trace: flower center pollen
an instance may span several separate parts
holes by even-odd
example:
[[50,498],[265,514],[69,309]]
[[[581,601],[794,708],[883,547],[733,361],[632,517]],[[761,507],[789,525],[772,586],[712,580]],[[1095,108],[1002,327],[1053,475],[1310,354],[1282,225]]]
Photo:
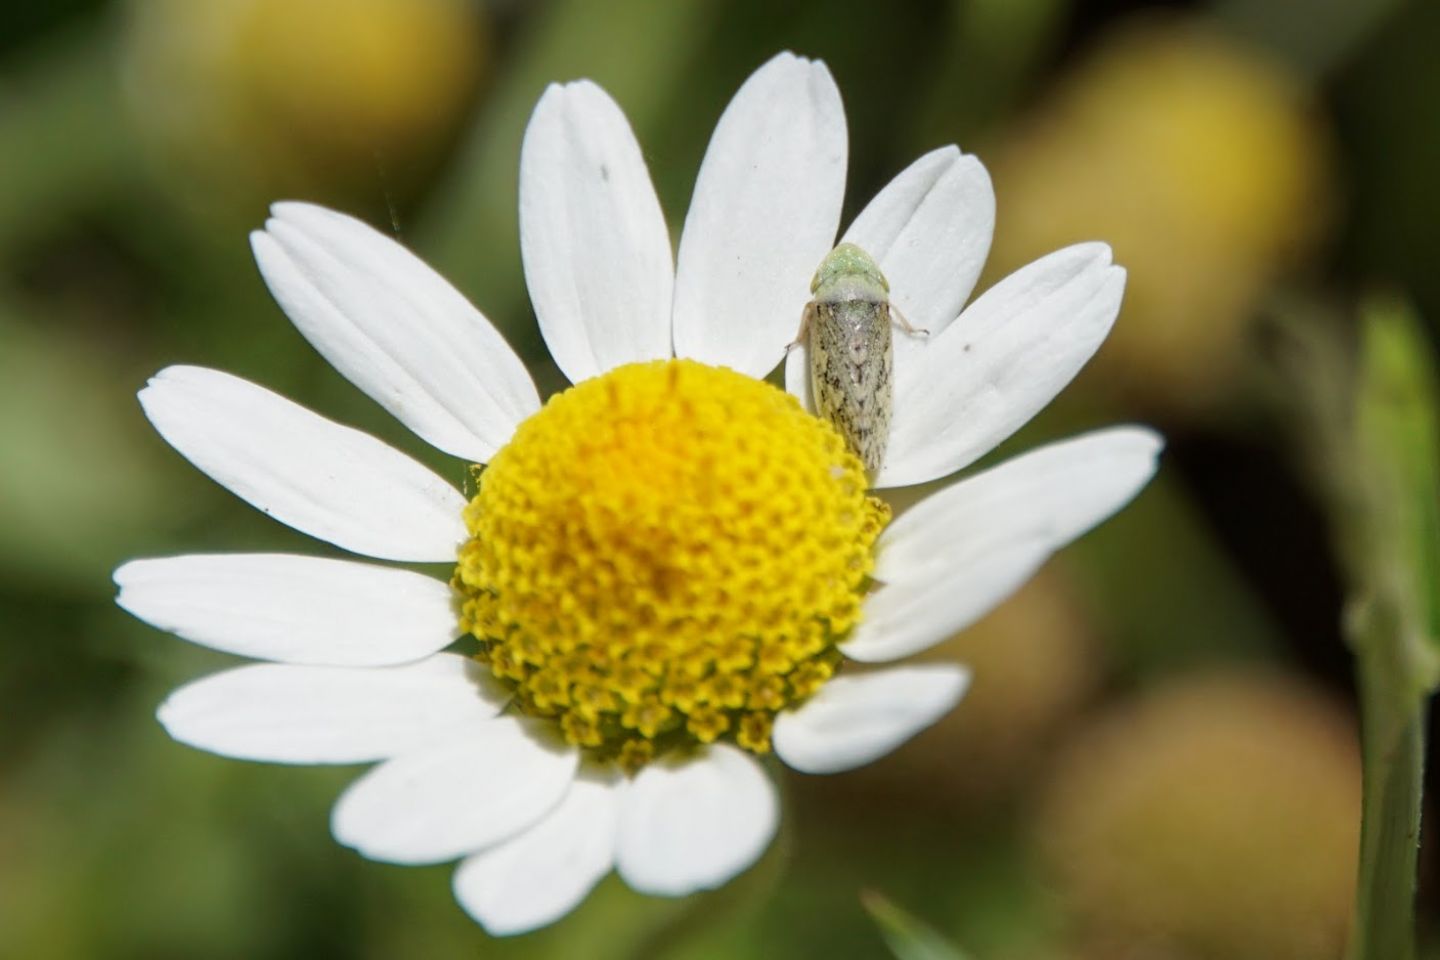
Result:
[[685,359],[627,365],[558,394],[524,424],[479,476],[477,492],[464,513],[470,538],[462,548],[453,584],[463,597],[462,626],[480,641],[479,657],[512,691],[526,714],[556,719],[566,740],[633,771],[662,751],[725,739],[755,753],[767,752],[775,714],[810,697],[835,671],[841,658],[835,644],[857,624],[876,538],[889,518],[888,506],[866,494],[864,469],[831,424],[807,414],[793,397],[751,377]]

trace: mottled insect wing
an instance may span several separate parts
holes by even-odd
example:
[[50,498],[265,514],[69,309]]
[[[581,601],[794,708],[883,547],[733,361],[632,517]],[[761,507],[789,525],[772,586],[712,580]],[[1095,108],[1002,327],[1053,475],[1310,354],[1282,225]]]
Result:
[[834,424],[873,478],[882,465],[889,434],[891,406],[893,353],[890,309],[886,300],[846,299],[833,301],[815,301],[809,306],[808,343],[812,389],[818,413]]

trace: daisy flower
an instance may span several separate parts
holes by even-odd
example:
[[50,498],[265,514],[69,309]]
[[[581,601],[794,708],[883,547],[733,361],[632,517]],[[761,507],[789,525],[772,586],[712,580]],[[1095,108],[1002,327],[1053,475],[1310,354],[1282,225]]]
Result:
[[837,241],[848,147],[840,96],[825,65],[782,53],[747,79],[721,117],[705,155],[676,256],[640,150],[619,107],[590,81],[548,88],[525,132],[520,175],[521,252],[537,319],[555,361],[574,386],[542,403],[524,365],[477,308],[403,247],[350,217],[306,204],[282,203],[251,241],[264,281],[299,330],[339,371],[427,443],[475,465],[472,498],[398,450],[230,374],[191,366],[162,369],[139,394],[145,413],[163,437],[201,471],[278,521],[357,555],[403,563],[448,563],[449,581],[393,566],[299,555],[196,555],[133,561],[115,572],[121,607],[196,644],[263,661],[202,678],[171,693],[158,717],[175,740],[230,757],[294,764],[378,763],[346,789],[333,809],[332,834],[367,857],[406,865],[460,860],[452,886],[461,905],[492,934],[524,932],[564,916],[612,869],[641,892],[674,897],[721,885],[754,862],[772,839],[780,809],[764,755],[808,774],[844,771],[883,756],[953,707],[969,681],[959,664],[883,666],[948,638],[1001,602],[1057,549],[1118,509],[1152,476],[1161,441],[1147,428],[1115,427],[1050,445],[973,475],[920,502],[894,522],[875,490],[932,481],[971,464],[1022,425],[1072,378],[1106,336],[1120,304],[1125,275],[1102,243],[1068,247],[1018,271],[965,307],[990,245],[995,202],[984,167],[952,146],[927,154],[896,176],[843,234],[881,264],[899,308],[928,338],[895,338],[893,422],[885,464],[871,483],[832,425],[806,412],[803,349],[788,358],[789,394],[765,382],[796,332],[813,270]]

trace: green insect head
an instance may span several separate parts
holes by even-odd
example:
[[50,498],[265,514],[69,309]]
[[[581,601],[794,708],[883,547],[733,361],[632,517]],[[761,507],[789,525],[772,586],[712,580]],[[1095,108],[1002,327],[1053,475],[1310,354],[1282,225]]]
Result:
[[825,300],[827,293],[845,288],[853,294],[860,291],[869,291],[873,295],[862,299],[884,300],[889,290],[888,283],[875,260],[861,248],[851,243],[841,243],[825,257],[817,269],[811,284],[811,291],[818,300]]

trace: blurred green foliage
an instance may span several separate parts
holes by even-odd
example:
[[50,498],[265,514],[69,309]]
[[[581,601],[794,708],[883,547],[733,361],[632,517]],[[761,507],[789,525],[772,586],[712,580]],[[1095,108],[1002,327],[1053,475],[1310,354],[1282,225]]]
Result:
[[862,893],[862,901],[880,928],[887,944],[898,960],[965,960],[960,952],[932,929],[881,895],[873,892]]
[[[1440,314],[1440,113],[1440,7],[1426,0],[1358,5],[1227,0],[1216,5],[977,0],[926,0],[900,5],[820,0],[650,0],[442,3],[428,14],[467,34],[446,63],[424,32],[393,29],[367,73],[378,91],[419,91],[410,107],[426,124],[397,139],[367,102],[326,99],[342,137],[276,121],[335,91],[349,43],[364,44],[363,7],[318,0],[315,68],[259,44],[227,50],[228,75],[180,29],[161,38],[205,67],[204,83],[263,83],[266,100],[200,96],[202,122],[170,124],[160,144],[155,120],[207,86],[137,86],[138,22],[164,13],[159,0],[0,1],[0,958],[428,957],[880,957],[886,948],[857,894],[880,888],[983,960],[1083,960],[1073,902],[1034,867],[1032,814],[1053,757],[1100,711],[1201,664],[1264,662],[1309,684],[1347,690],[1334,556],[1294,546],[1323,540],[1321,506],[1287,452],[1307,426],[1272,402],[1279,376],[1262,361],[1251,322],[1281,292],[1344,314],[1357,291],[1379,282],[1407,291],[1431,325]],[[957,766],[939,729],[863,775],[791,779],[790,834],[749,874],[720,892],[676,902],[640,898],[611,877],[571,918],[528,938],[490,942],[451,901],[447,868],[405,869],[367,863],[328,839],[327,806],[354,771],[280,768],[226,761],[169,742],[152,715],[168,688],[230,662],[135,623],[113,606],[108,571],[132,556],[216,550],[322,549],[258,515],[189,468],[151,432],[132,396],[150,373],[172,362],[230,369],[410,451],[459,483],[465,466],[423,447],[317,358],[268,298],[247,253],[246,232],[264,221],[267,184],[347,209],[394,231],[446,274],[507,334],[547,390],[561,386],[528,308],[517,242],[515,186],[523,124],[546,83],[590,76],[616,96],[634,126],[671,224],[679,228],[710,130],[732,92],[752,69],[782,47],[827,60],[845,98],[852,143],[847,218],[919,152],[952,140],[996,166],[1060,97],[1080,64],[1137,21],[1198,24],[1290,77],[1334,147],[1323,203],[1333,210],[1296,259],[1263,263],[1238,307],[1233,365],[1204,404],[1161,405],[1091,375],[1009,447],[1126,418],[1155,421],[1172,440],[1161,480],[1135,505],[1053,565],[1095,661],[1060,708],[1032,722],[1035,759],[1023,775]],[[1153,289],[1210,289],[1228,281],[1205,261],[1174,255],[1131,278]],[[991,646],[990,703],[1026,708],[1004,632],[1036,628],[1019,614]],[[1205,211],[1205,181],[1118,142],[1112,151]],[[1118,196],[1068,225],[1097,240],[1125,233],[1137,198]],[[1191,358],[1183,337],[1155,340],[1124,362],[1136,382]],[[1012,251],[1047,242],[1008,217],[1001,192],[996,239]],[[434,78],[467,77],[449,108],[435,108]],[[1049,159],[1060,197],[1076,174],[1063,155]],[[1123,118],[1131,100],[1122,88],[1094,109]],[[1158,329],[1159,319],[1129,306],[1119,323]],[[1066,657],[1039,657],[1042,668],[1071,672]],[[955,785],[995,778],[995,790],[966,792]],[[253,0],[225,0],[228,17]]]

